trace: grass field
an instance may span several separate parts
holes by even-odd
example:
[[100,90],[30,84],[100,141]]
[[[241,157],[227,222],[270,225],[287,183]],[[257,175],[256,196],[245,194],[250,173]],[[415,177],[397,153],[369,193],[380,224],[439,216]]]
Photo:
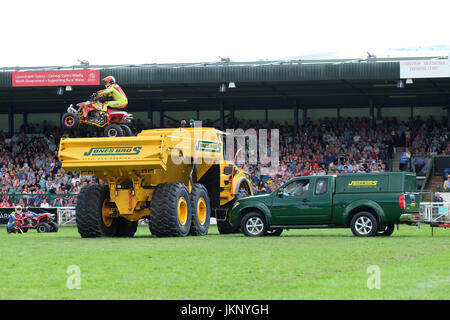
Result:
[[[215,226],[211,227],[209,236],[203,237],[167,238],[152,238],[147,227],[140,226],[134,238],[107,238],[81,239],[75,227],[61,227],[58,233],[37,234],[33,229],[26,234],[7,234],[3,226],[0,235],[1,258],[0,263],[0,299],[157,299],[196,300],[200,299],[241,300],[255,299],[260,300],[283,299],[289,300],[312,299],[450,299],[450,229],[436,229],[432,238],[431,230],[426,224],[420,228],[403,226],[390,237],[357,238],[347,229],[293,230],[286,232],[280,237],[248,238],[241,235],[219,235]],[[74,265],[79,267],[80,289],[68,289],[67,279],[73,279],[67,268]],[[367,280],[375,274],[367,272],[370,265],[378,268],[380,289],[368,289]]]

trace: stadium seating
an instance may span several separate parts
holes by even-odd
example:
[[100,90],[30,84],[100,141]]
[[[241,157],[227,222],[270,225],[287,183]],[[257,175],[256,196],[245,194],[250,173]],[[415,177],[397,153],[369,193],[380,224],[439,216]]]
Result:
[[[400,122],[393,118],[381,119],[372,129],[369,125],[369,119],[353,117],[341,119],[326,118],[314,121],[308,120],[296,129],[287,123],[281,124],[270,121],[263,122],[240,119],[235,119],[233,123],[226,123],[226,129],[267,129],[278,128],[280,135],[279,149],[280,153],[280,162],[277,171],[270,170],[270,164],[248,164],[244,167],[251,175],[255,193],[270,192],[292,177],[303,175],[339,174],[345,172],[380,172],[392,170],[393,152],[400,147],[408,147],[412,155],[412,170],[420,170],[422,159],[417,158],[433,154],[450,154],[450,147],[446,126],[431,118],[423,121],[419,118],[409,122]],[[89,183],[102,183],[91,177],[82,177],[76,172],[63,172],[57,158],[57,150],[60,138],[69,134],[61,129],[43,124],[25,124],[10,138],[0,131],[0,196],[11,205],[21,202],[27,205],[40,205],[43,196],[51,206],[73,206],[76,202],[76,197],[81,187]],[[89,136],[95,134],[87,131],[74,133],[80,136]],[[207,120],[202,124],[206,126],[215,125]],[[179,126],[175,123],[167,125]],[[267,150],[270,152],[270,142]]]

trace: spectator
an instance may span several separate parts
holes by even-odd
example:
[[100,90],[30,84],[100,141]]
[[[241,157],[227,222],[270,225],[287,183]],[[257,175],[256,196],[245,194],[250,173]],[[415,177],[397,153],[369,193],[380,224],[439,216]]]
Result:
[[405,151],[402,152],[400,158],[399,167],[400,171],[405,171],[408,167],[411,156],[411,155],[408,148],[405,148]]
[[447,178],[447,180],[445,180],[443,185],[444,191],[450,191],[450,175],[448,175]]
[[42,201],[40,205],[41,208],[49,208],[50,206],[51,205],[47,202],[47,198],[45,196],[44,198],[43,196]]
[[444,202],[444,201],[439,192],[436,192],[432,202]]
[[0,207],[4,208],[8,208],[11,207],[10,203],[8,201],[8,196],[3,196],[2,202],[0,203]]

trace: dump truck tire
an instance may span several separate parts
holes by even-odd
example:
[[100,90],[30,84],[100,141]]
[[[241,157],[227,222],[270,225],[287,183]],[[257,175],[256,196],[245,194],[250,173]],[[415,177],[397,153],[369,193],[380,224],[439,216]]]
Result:
[[106,236],[117,236],[117,232],[119,225],[119,220],[114,218],[109,226],[105,224],[102,218],[102,206],[107,197],[109,188],[106,185],[92,184],[81,188],[80,192],[77,199],[76,212],[76,220],[78,231],[82,238],[88,238]]
[[150,207],[149,228],[151,233],[159,237],[179,237],[188,236],[190,229],[192,220],[190,200],[190,196],[186,186],[181,183],[163,183],[158,185],[153,193]]
[[192,221],[189,234],[197,236],[203,236],[207,234],[209,229],[211,212],[210,201],[207,190],[202,184],[194,184],[190,195],[192,214]]
[[137,230],[138,222],[138,221],[133,222],[127,220],[123,218],[118,218],[118,225],[117,230],[115,236],[120,237],[133,237]]

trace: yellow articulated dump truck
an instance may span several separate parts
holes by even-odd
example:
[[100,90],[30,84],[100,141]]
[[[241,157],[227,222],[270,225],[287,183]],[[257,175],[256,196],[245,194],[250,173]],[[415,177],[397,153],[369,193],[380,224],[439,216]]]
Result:
[[78,195],[76,209],[76,220],[78,231],[83,238],[106,236],[119,237],[133,237],[136,231],[138,220],[148,218],[150,232],[158,237],[171,236],[206,235],[208,231],[211,217],[216,217],[220,234],[235,232],[227,222],[227,217],[236,198],[252,195],[251,181],[248,173],[224,159],[222,132],[213,128],[184,128],[144,130],[136,136],[128,137],[96,138],[61,138],[59,150],[59,158],[65,171],[80,171],[83,176],[95,176],[103,181],[103,184],[91,184],[83,187]]

